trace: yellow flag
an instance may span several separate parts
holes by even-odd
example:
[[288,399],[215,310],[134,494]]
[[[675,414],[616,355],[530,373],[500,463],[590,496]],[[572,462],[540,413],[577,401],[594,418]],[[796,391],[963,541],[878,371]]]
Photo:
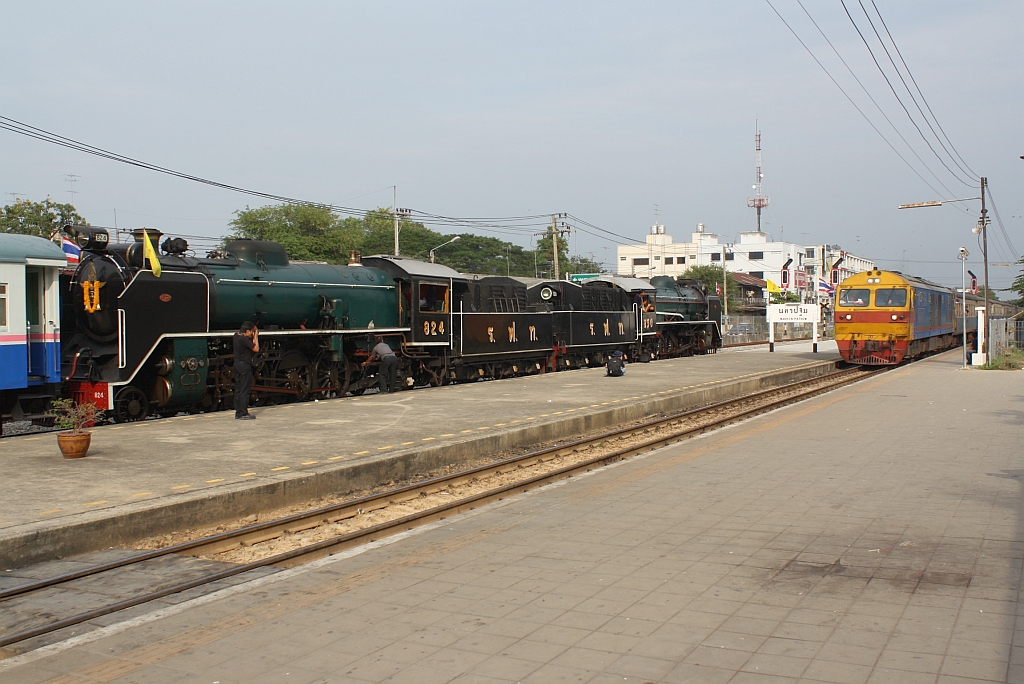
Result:
[[162,270],[158,256],[154,248],[147,231],[144,231],[144,239],[143,244],[144,254],[144,258],[149,261],[150,268],[156,277],[160,277]]
[[767,289],[771,293],[780,293],[781,291],[779,287],[771,280],[766,280]]

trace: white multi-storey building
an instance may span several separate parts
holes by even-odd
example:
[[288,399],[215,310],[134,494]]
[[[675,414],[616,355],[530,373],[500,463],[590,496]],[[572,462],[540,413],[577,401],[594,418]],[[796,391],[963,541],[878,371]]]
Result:
[[756,231],[740,232],[738,243],[724,243],[719,235],[708,231],[702,223],[698,225],[689,242],[676,243],[661,224],[653,226],[643,245],[630,245],[617,247],[617,274],[646,278],[656,275],[680,275],[693,265],[722,265],[723,260],[728,271],[745,273],[792,291],[806,291],[812,300],[817,289],[817,277],[829,281],[829,271],[836,265],[840,280],[853,273],[874,268],[872,261],[851,254],[835,246],[824,245],[806,246],[793,243],[772,241],[767,233]]

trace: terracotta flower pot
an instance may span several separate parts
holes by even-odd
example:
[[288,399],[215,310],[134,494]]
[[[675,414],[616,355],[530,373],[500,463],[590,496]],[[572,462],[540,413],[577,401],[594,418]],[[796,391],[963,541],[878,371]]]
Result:
[[81,458],[86,456],[91,443],[91,432],[85,432],[81,434],[75,434],[71,432],[64,432],[57,435],[58,445],[64,457],[68,459]]

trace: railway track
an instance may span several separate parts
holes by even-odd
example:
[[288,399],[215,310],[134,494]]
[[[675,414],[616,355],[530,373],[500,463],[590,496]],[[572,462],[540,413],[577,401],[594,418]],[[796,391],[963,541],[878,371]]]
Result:
[[231,567],[58,620],[0,636],[0,647],[5,647],[139,605],[268,566],[283,568],[295,566],[485,505],[560,480],[622,460],[795,403],[884,372],[887,368],[855,368],[648,420],[382,492],[192,540],[118,560],[0,590],[0,610],[5,600],[175,554],[232,562]]

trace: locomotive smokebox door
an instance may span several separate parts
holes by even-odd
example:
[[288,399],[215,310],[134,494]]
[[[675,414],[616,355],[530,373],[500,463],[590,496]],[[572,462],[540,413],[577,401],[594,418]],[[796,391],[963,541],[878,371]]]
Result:
[[451,336],[450,291],[450,283],[438,281],[414,281],[412,295],[412,338],[417,343],[431,343],[448,344]]

